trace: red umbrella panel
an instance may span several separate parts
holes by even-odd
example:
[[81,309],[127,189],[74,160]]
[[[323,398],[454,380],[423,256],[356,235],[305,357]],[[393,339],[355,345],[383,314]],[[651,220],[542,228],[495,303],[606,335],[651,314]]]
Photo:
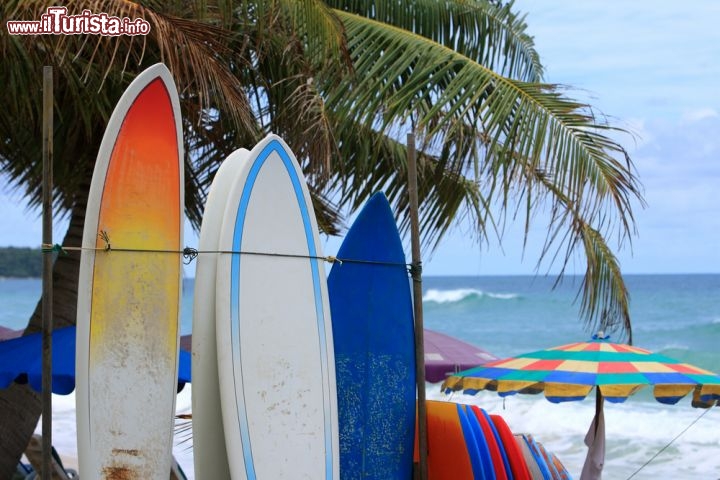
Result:
[[[27,383],[39,393],[42,389],[42,333],[38,332],[27,335],[0,341],[0,389],[8,388],[12,383]],[[52,336],[52,392],[61,395],[67,395],[75,389],[76,326],[69,326],[54,329]],[[178,382],[180,389],[186,383],[191,381],[191,357],[189,352],[181,350],[179,356]]]
[[446,393],[461,390],[469,394],[485,389],[496,391],[502,396],[518,393],[544,393],[548,400],[554,403],[584,399],[594,386],[598,387],[604,398],[615,403],[623,402],[631,395],[648,385],[654,386],[654,396],[658,401],[668,404],[674,404],[693,391],[693,406],[708,407],[720,398],[720,377],[712,372],[641,348],[599,340],[565,345],[492,362],[453,375],[444,382],[442,388]]

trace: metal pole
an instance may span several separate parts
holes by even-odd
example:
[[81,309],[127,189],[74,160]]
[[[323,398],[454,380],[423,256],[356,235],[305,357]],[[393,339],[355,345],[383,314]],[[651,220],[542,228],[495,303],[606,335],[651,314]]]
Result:
[[[42,386],[42,465],[41,479],[51,480],[52,418],[52,399],[51,395],[52,381],[52,365],[53,295],[52,269],[53,259],[52,253],[46,251],[43,256],[43,282],[42,317],[43,328],[42,343],[42,363],[43,367]],[[43,223],[42,242],[44,246],[52,246],[52,217],[53,161],[53,72],[52,66],[43,66],[43,141],[42,150],[43,172]]]
[[427,480],[428,476],[427,453],[427,422],[425,376],[424,334],[422,300],[422,266],[420,248],[420,234],[419,230],[417,176],[415,141],[414,133],[409,133],[407,137],[407,155],[409,206],[411,233],[412,262],[411,273],[413,284],[413,297],[415,332],[415,347],[417,394],[419,465],[419,480]]

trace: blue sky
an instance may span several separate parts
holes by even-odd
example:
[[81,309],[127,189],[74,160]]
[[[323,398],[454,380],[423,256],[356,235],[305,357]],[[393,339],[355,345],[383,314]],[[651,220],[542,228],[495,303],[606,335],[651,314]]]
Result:
[[[638,234],[617,253],[624,273],[720,273],[720,94],[718,87],[720,80],[720,3],[716,0],[696,0],[691,3],[663,0],[606,1],[592,0],[517,0],[516,9],[526,13],[529,29],[546,70],[545,81],[572,86],[571,96],[589,103],[612,118],[612,124],[634,131],[637,138],[625,136],[617,138],[629,152],[643,186],[647,208],[635,207]],[[521,225],[509,224],[505,231],[502,250],[495,241],[479,246],[470,240],[465,226],[453,231],[434,254],[424,259],[426,274],[467,275],[534,274],[539,250],[545,234],[545,224],[538,218],[523,256]],[[41,238],[41,225],[37,213],[26,211],[17,195],[0,188],[0,201],[4,205],[0,225],[0,245],[37,246]],[[570,266],[570,271],[582,272],[585,264],[578,257]],[[339,242],[331,239],[326,245],[326,253],[334,253]],[[545,263],[539,273],[555,272],[560,268]],[[54,234],[57,240],[63,237],[65,224],[58,224]],[[195,243],[189,234],[186,244]]]

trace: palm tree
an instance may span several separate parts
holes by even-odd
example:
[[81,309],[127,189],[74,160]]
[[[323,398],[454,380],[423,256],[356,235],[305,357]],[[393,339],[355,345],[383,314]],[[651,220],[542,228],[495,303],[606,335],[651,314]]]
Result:
[[[135,75],[154,62],[164,61],[172,71],[180,92],[186,148],[186,210],[194,227],[200,223],[205,192],[220,162],[235,148],[251,145],[270,130],[283,136],[299,158],[309,181],[321,229],[330,235],[341,231],[343,215],[355,210],[378,188],[387,192],[402,227],[408,229],[404,133],[412,130],[418,138],[422,239],[432,248],[460,218],[469,218],[480,240],[502,233],[502,223],[519,215],[528,230],[533,211],[548,204],[553,212],[543,255],[555,256],[563,265],[579,251],[587,260],[581,308],[588,325],[620,328],[631,339],[627,292],[617,262],[605,238],[617,234],[622,241],[634,232],[631,202],[642,202],[630,161],[622,147],[608,136],[614,128],[596,118],[590,107],[567,98],[558,86],[542,83],[542,68],[523,19],[509,3],[486,0],[420,0],[406,2],[291,0],[191,2],[162,1],[79,0],[71,8],[150,21],[152,31],[144,37],[56,36],[0,36],[0,85],[4,85],[5,109],[0,119],[0,171],[36,207],[41,198],[39,73],[42,65],[56,65],[55,134],[55,209],[71,219],[62,244],[79,246],[90,179],[105,125],[119,96]],[[28,388],[17,385],[0,393],[0,477],[10,476],[40,415],[40,398]],[[79,258],[74,252],[54,262],[54,308],[56,325],[74,324]],[[52,2],[41,0],[13,0],[0,6],[3,19],[36,20]],[[39,307],[29,321],[27,333],[40,329]]]

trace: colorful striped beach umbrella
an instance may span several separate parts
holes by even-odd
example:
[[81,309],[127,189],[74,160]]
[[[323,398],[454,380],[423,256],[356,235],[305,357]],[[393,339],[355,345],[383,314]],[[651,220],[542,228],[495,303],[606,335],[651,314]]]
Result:
[[611,342],[601,333],[594,336],[592,341],[569,344],[495,361],[458,373],[447,378],[442,386],[444,393],[462,391],[467,394],[474,394],[481,390],[496,391],[501,397],[519,393],[536,394],[543,392],[548,400],[554,403],[582,400],[596,387],[596,414],[585,441],[589,448],[588,456],[580,479],[600,478],[604,454],[604,423],[602,411],[603,399],[616,403],[624,402],[627,398],[647,386],[652,386],[656,400],[666,404],[674,404],[693,391],[692,406],[704,408],[711,407],[720,399],[720,376],[708,371],[641,348]]
[[646,386],[653,386],[655,398],[661,403],[674,404],[692,391],[694,407],[707,407],[720,398],[720,376],[695,366],[640,348],[611,342],[599,338],[591,341],[565,345],[490,362],[448,377],[441,388],[447,393],[461,390],[468,394],[483,390],[497,391],[501,396],[523,393],[535,394],[543,392],[548,400],[555,403],[584,399],[594,387],[598,387],[603,397],[611,402],[620,403]]

